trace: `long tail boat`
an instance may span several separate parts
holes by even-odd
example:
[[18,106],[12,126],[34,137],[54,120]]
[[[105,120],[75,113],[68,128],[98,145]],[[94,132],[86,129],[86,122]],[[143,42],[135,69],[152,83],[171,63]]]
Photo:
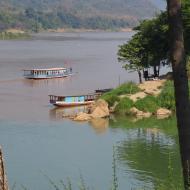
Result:
[[101,89],[95,90],[95,92],[94,93],[85,95],[63,96],[49,95],[50,99],[50,103],[56,106],[63,107],[70,107],[77,106],[88,105],[92,103],[97,99],[104,93],[108,92],[112,90],[112,88],[108,88],[110,89]]
[[68,96],[61,96],[49,95],[50,99],[50,103],[56,106],[65,107],[70,107],[77,106],[88,105],[94,102],[100,95],[98,94],[87,94],[89,95]]
[[73,74],[72,69],[73,68],[50,68],[48,69],[39,69],[23,70],[24,72],[24,77],[28,79],[43,79],[56,78],[60,78],[69,76]]

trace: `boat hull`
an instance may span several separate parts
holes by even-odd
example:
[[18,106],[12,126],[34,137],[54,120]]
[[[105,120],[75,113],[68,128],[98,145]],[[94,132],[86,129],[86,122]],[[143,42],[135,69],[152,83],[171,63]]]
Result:
[[51,76],[31,76],[33,75],[29,76],[23,76],[27,79],[37,79],[35,80],[40,79],[49,79],[58,78],[62,78],[67,77],[72,75],[74,74],[69,74],[67,75],[59,75],[55,76],[57,75]]
[[72,107],[81,106],[88,105],[94,103],[94,100],[90,101],[80,102],[69,102],[57,101],[53,104],[56,106],[61,107]]

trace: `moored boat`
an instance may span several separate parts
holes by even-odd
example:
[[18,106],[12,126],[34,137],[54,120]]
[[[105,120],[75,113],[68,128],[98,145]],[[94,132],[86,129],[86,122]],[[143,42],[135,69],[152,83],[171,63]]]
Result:
[[73,74],[72,72],[72,68],[50,68],[48,69],[34,69],[28,70],[30,69],[26,70],[28,69],[23,70],[24,72],[24,77],[28,79],[43,79],[56,78],[60,78],[69,76]]
[[88,105],[94,102],[97,98],[98,96],[99,98],[99,94],[86,94],[88,95],[68,96],[61,96],[49,95],[50,99],[50,103],[56,106],[65,107],[70,107],[77,106]]

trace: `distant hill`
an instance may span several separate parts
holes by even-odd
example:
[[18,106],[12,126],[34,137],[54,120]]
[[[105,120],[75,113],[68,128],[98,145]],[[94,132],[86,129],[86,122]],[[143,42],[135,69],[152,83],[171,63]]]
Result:
[[136,25],[139,21],[139,20],[153,17],[159,10],[154,1],[158,2],[158,0],[0,0],[0,29],[12,27],[22,28],[30,30],[49,29],[53,29],[65,27],[76,28],[104,29],[112,29],[117,28],[132,27]]

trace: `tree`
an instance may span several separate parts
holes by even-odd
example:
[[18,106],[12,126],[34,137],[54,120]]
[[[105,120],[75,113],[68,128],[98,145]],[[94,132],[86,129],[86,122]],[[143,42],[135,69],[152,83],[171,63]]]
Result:
[[134,35],[132,39],[127,43],[120,46],[119,49],[118,54],[118,58],[119,62],[122,62],[126,64],[123,67],[127,70],[131,71],[132,72],[136,71],[138,74],[139,79],[139,83],[142,83],[142,73],[141,73],[144,67],[142,63],[143,63],[144,59],[143,53],[145,52],[143,47],[141,45],[140,41],[142,40],[141,35],[137,34],[135,35]]
[[170,59],[172,64],[174,83],[175,92],[176,110],[177,122],[179,138],[180,149],[182,165],[183,170],[184,182],[185,188],[186,190],[190,188],[190,179],[189,181],[190,173],[190,109],[188,85],[188,81],[186,69],[186,58],[184,46],[183,31],[183,27],[181,13],[181,4],[180,0],[167,0],[168,10],[169,27],[170,33]]
[[118,58],[119,62],[129,62],[123,67],[132,72],[137,71],[139,75],[139,80],[142,81],[141,78],[141,71],[145,68],[153,67],[154,76],[158,76],[159,74],[160,65],[164,62],[166,64],[168,64],[168,49],[169,43],[168,38],[169,34],[168,29],[168,23],[167,14],[163,12],[155,18],[154,18],[150,20],[145,20],[140,23],[140,25],[134,28],[137,32],[132,38],[130,41],[125,44],[121,45],[118,52]]

